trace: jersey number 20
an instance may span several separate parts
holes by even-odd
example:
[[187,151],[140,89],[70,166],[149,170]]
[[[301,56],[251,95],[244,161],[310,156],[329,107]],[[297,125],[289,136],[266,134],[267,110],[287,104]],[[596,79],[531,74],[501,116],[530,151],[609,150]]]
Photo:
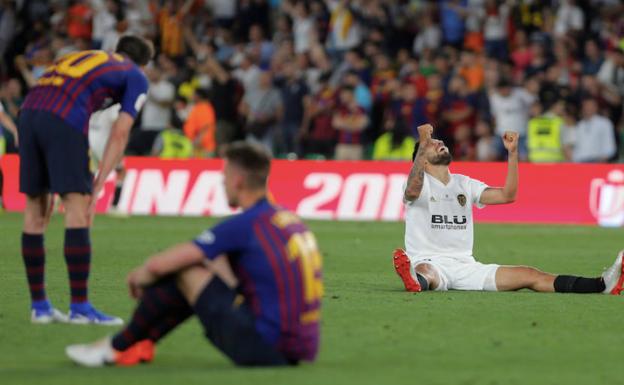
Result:
[[[61,86],[65,81],[65,77],[76,78],[81,77],[95,68],[109,60],[109,54],[103,51],[91,50],[93,51],[86,51],[70,53],[62,57],[53,65],[47,69],[43,77],[39,80],[38,85],[48,85]],[[122,56],[116,53],[112,53],[114,59],[120,62],[124,60]],[[51,76],[45,76],[51,73],[55,73]]]

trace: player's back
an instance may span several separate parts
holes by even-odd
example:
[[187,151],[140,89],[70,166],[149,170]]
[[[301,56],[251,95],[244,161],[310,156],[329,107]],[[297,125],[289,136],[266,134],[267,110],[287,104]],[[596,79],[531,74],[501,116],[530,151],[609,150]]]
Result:
[[88,123],[91,113],[118,102],[122,104],[121,110],[129,113],[135,118],[145,99],[148,81],[135,63],[119,54],[93,50],[70,53],[62,57],[49,67],[33,89],[29,92],[21,109],[40,110],[47,111],[59,116],[73,127],[87,134],[88,129]]
[[320,313],[320,301],[323,294],[322,271],[322,261],[314,236],[295,214],[264,200],[229,222],[236,222],[233,227],[241,229],[236,241],[243,245],[241,252],[230,257],[233,268],[240,281],[242,291],[246,301],[256,316],[256,328],[260,334],[279,350],[296,359],[314,360],[318,349]]

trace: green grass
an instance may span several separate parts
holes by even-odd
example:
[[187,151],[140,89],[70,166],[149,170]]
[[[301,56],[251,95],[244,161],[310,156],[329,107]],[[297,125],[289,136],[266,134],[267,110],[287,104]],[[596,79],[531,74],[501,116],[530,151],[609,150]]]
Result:
[[[163,340],[153,364],[139,367],[92,370],[76,367],[65,358],[63,350],[67,344],[92,341],[116,329],[94,326],[30,325],[27,287],[20,255],[21,215],[5,214],[0,220],[0,384],[296,384],[527,384],[620,383],[624,337],[622,332],[623,302],[621,297],[541,294],[524,291],[509,293],[447,292],[405,293],[390,263],[392,250],[403,245],[403,223],[383,223],[310,222],[324,253],[326,297],[323,303],[322,344],[318,362],[287,369],[242,369],[234,367],[204,339],[198,323],[193,319]],[[533,265],[549,272],[598,276],[623,246],[622,230],[571,226],[477,225],[474,256],[479,260],[488,263]],[[125,274],[149,255],[193,236],[215,223],[213,219],[141,217],[123,220],[98,216],[92,234],[94,255],[90,298],[100,309],[115,315],[129,316],[134,305],[124,286]],[[66,310],[68,305],[68,286],[62,254],[62,217],[56,215],[46,236],[48,296],[59,309]]]

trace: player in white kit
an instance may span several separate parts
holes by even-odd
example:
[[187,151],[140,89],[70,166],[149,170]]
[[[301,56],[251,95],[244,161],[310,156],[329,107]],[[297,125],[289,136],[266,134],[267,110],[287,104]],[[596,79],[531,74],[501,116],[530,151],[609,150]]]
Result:
[[591,293],[620,294],[624,278],[623,250],[619,253],[615,262],[601,277],[595,278],[548,274],[528,266],[502,266],[493,264],[487,265],[475,261],[472,255],[473,241],[473,226],[472,205],[482,209],[485,205],[513,203],[516,198],[518,186],[518,133],[508,131],[502,135],[504,145],[508,152],[508,170],[505,186],[501,188],[492,188],[481,182],[463,175],[451,174],[448,167],[452,160],[451,154],[442,141],[430,138],[434,129],[430,124],[418,127],[420,139],[415,148],[413,165],[404,188],[404,202],[406,206],[406,226],[405,241],[406,251],[399,249],[392,255],[395,269],[403,281],[407,291],[414,292],[429,290],[464,290],[511,291],[525,288],[540,292]]
[[[89,122],[89,144],[91,152],[92,169],[97,170],[103,157],[107,142],[109,138],[112,126],[118,117],[120,109],[120,104],[115,104],[105,109],[94,112],[91,116]],[[117,207],[120,197],[126,172],[122,159],[115,168],[117,177],[113,202],[110,214],[125,215],[126,213],[120,212]]]

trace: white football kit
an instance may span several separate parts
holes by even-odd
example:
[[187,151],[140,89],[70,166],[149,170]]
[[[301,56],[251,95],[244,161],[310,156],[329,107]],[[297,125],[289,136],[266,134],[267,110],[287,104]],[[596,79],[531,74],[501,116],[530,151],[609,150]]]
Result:
[[[425,172],[423,186],[419,198],[413,201],[404,201],[406,208],[406,228],[405,239],[406,253],[410,260],[412,277],[416,277],[415,267],[425,262],[432,265],[438,270],[441,279],[437,290],[481,290],[496,291],[495,275],[499,265],[485,265],[475,261],[472,255],[474,236],[472,206],[485,207],[479,201],[482,193],[488,186],[484,183],[459,174],[452,174],[450,182],[446,185]],[[407,185],[407,181],[404,186],[404,192]]]
[[94,112],[91,116],[89,122],[89,144],[91,151],[91,156],[93,163],[94,169],[96,169],[102,160],[104,152],[113,124],[118,119],[120,108],[120,104],[115,104],[105,109]]

